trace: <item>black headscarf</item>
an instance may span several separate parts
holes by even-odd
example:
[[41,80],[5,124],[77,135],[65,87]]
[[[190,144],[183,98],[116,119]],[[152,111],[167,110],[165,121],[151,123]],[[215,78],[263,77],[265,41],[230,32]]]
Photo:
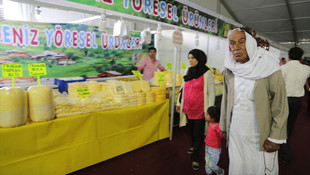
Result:
[[188,55],[191,54],[195,57],[194,58],[198,61],[198,63],[195,67],[191,67],[189,68],[187,73],[184,77],[184,81],[189,81],[193,79],[199,78],[202,75],[207,71],[210,69],[205,65],[207,61],[207,57],[205,53],[201,50],[197,49],[194,49],[190,51]]

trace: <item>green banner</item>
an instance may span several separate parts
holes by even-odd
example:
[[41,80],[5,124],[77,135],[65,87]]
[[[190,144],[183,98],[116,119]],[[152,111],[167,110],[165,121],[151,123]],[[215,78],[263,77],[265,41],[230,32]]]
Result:
[[121,1],[109,0],[66,0],[69,1],[84,4],[127,14],[137,16],[178,26],[194,30],[203,32],[221,37],[227,37],[228,31],[233,28],[232,24],[226,22],[215,17],[188,6],[176,1],[172,0],[161,0],[163,1],[155,0],[125,0]]
[[[74,24],[37,23],[10,21],[1,21],[0,25],[0,52],[1,50],[0,64],[21,64],[23,68],[23,75],[29,75],[28,64],[37,63],[45,63],[47,74],[41,77],[51,77],[55,78],[62,77],[97,77],[121,75],[127,75],[132,74],[130,70],[136,70],[139,62],[141,53],[147,55],[149,47],[154,46],[154,36],[152,36],[152,41],[150,45],[141,45],[140,32],[130,32],[132,38],[123,40],[119,37],[112,36],[112,29],[108,29],[104,32],[99,32],[97,26],[93,26]],[[0,69],[0,77],[3,77],[2,72]]]

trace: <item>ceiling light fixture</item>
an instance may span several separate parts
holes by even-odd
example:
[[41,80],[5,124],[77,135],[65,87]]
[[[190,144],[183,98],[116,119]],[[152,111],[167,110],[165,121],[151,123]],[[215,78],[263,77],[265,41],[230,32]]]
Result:
[[36,14],[35,13],[36,19],[40,19],[41,18],[41,14],[42,10],[41,10],[40,6],[37,6],[35,10]]

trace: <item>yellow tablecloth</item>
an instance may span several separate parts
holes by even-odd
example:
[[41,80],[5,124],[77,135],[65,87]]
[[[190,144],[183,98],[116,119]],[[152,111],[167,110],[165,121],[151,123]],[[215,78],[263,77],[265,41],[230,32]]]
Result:
[[47,175],[66,174],[111,158],[122,154],[159,140],[169,137],[169,100],[153,103],[147,105],[100,112],[64,118],[60,118],[46,122],[34,123],[14,128],[0,128],[0,174],[7,175],[15,174],[31,175],[42,174]]

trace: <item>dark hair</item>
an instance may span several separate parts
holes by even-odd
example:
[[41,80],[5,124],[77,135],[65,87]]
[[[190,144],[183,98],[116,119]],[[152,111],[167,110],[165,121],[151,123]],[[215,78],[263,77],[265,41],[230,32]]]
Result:
[[151,47],[148,49],[150,53],[151,50],[155,50],[156,53],[157,51],[158,50],[154,47]]
[[302,58],[303,54],[304,53],[302,49],[298,47],[294,47],[290,49],[288,55],[289,53],[289,58],[293,60],[300,60]]
[[219,108],[214,106],[210,106],[207,111],[210,116],[211,119],[215,119],[215,122],[219,122],[220,118],[220,109]]

